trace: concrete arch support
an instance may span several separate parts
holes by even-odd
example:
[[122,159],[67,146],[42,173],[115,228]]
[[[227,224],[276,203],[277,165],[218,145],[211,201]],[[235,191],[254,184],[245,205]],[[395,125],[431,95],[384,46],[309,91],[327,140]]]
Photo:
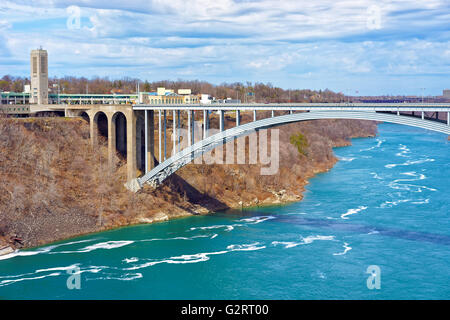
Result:
[[108,143],[108,161],[110,166],[112,167],[114,163],[114,155],[116,151],[116,123],[114,118],[114,114],[109,114],[108,117],[108,138],[109,136]]
[[135,179],[137,175],[136,128],[136,116],[131,106],[119,106],[112,105],[110,106],[97,106],[85,111],[89,118],[90,128],[90,141],[93,148],[94,148],[98,145],[99,125],[98,120],[101,115],[107,116],[106,117],[107,128],[104,128],[104,132],[108,139],[108,161],[110,165],[114,165],[114,156],[118,150],[124,155],[126,152],[127,170],[127,183]]
[[125,115],[126,119],[127,129],[126,127],[127,137],[127,182],[131,182],[132,180],[136,178],[137,162],[136,155],[136,123],[137,121],[135,113],[132,111]]

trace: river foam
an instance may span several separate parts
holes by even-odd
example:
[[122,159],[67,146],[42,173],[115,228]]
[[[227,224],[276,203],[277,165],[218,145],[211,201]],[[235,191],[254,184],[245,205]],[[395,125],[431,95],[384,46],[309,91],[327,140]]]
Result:
[[271,245],[276,246],[281,245],[285,248],[292,248],[301,245],[305,245],[313,243],[315,241],[333,241],[335,240],[335,236],[312,235],[312,236],[303,237],[302,236],[301,241],[297,242],[291,241],[272,241]]
[[344,242],[343,247],[344,247],[344,251],[342,252],[337,253],[333,253],[333,255],[337,256],[344,255],[353,248],[351,247],[350,247],[348,243]]
[[110,241],[97,243],[80,249],[79,250],[55,252],[55,254],[64,253],[85,253],[101,249],[109,250],[118,248],[132,244],[135,241],[127,240],[120,240],[118,241]]
[[5,280],[0,281],[0,286],[3,286],[12,284],[18,282],[33,280],[43,279],[43,278],[59,276],[61,273],[59,272],[55,272],[57,273],[52,273],[45,275],[33,277],[26,278],[22,278]]
[[234,227],[238,225],[214,225],[212,226],[196,227],[192,227],[189,229],[190,231],[199,230],[203,230],[220,229],[225,229],[225,231],[229,231],[227,232],[234,230]]
[[128,271],[132,270],[136,270],[153,266],[160,264],[177,264],[196,263],[208,261],[212,255],[220,255],[236,251],[252,251],[261,250],[267,247],[258,242],[248,244],[236,244],[228,245],[225,250],[216,251],[212,252],[206,252],[190,254],[185,254],[177,256],[173,256],[168,258],[158,259],[150,259],[146,262],[123,269]]
[[409,148],[404,145],[400,144],[399,150],[401,151],[397,153],[396,152],[396,156],[403,157],[409,157],[409,155],[408,154],[412,151]]
[[432,158],[424,158],[426,159],[412,160],[407,160],[406,162],[398,164],[389,164],[385,165],[385,167],[390,169],[399,166],[408,166],[418,164],[422,164],[428,162],[433,162],[436,160]]
[[382,139],[378,139],[378,138],[376,139],[377,143],[376,145],[368,148],[364,148],[359,150],[361,152],[365,151],[369,151],[373,150],[377,148],[380,148],[381,146],[386,140]]
[[341,214],[341,218],[344,219],[349,219],[348,216],[351,215],[356,214],[367,209],[369,207],[365,206],[359,206],[358,208],[350,209],[345,213],[343,214]]
[[236,220],[239,222],[245,222],[248,224],[257,224],[268,220],[275,219],[275,217],[273,216],[254,216],[254,217],[239,219],[241,220]]
[[340,161],[351,162],[357,158],[355,157],[338,157],[338,158]]

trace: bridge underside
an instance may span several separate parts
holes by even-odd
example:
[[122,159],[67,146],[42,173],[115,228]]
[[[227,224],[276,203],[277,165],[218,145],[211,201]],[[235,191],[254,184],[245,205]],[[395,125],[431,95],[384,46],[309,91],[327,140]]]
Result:
[[450,131],[449,120],[442,122],[438,121],[426,120],[422,112],[422,117],[416,117],[409,115],[361,111],[315,111],[296,113],[274,117],[272,112],[272,117],[260,120],[256,120],[256,112],[254,117],[255,121],[241,125],[239,125],[239,111],[237,111],[237,121],[236,126],[227,130],[223,130],[223,111],[221,111],[220,122],[221,120],[221,132],[207,137],[204,134],[204,139],[187,147],[159,164],[143,176],[136,180],[140,187],[147,183],[155,187],[161,184],[165,179],[184,166],[205,153],[238,137],[247,135],[259,129],[271,128],[276,126],[295,122],[312,120],[327,119],[346,119],[369,120],[394,123],[404,125],[422,128],[450,135]]
[[[51,106],[34,107],[30,112],[55,111],[64,111],[66,116],[84,116],[90,123],[90,134],[93,147],[97,145],[98,134],[105,136],[108,142],[109,163],[113,163],[114,154],[118,153],[127,162],[127,188],[136,191],[146,183],[157,186],[179,169],[205,153],[238,137],[248,135],[256,130],[301,121],[324,119],[351,119],[370,120],[394,123],[422,128],[450,135],[450,110],[448,106],[419,107],[415,106],[387,107],[380,107],[376,110],[367,110],[376,107],[352,106],[339,107],[326,105],[318,106],[294,106],[279,107],[269,105],[255,106],[251,105],[221,106],[182,106],[105,105]],[[225,112],[229,119],[234,117],[229,115],[236,113],[236,126],[225,131]],[[240,112],[253,112],[253,122],[241,124]],[[257,110],[270,112],[273,114],[265,119],[257,120]],[[210,120],[219,133],[212,135],[209,116],[214,112],[220,115]],[[184,139],[188,146],[180,152],[180,142]],[[184,127],[188,134],[181,139],[180,135]],[[290,114],[274,116],[286,112]],[[142,171],[144,175],[136,179]]]

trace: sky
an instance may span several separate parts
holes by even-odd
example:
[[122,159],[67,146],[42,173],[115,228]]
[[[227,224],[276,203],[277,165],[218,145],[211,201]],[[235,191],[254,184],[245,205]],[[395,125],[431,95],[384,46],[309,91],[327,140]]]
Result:
[[328,89],[350,95],[441,95],[443,89],[450,88],[450,0],[392,1],[353,0],[349,1],[329,0],[82,0],[75,1],[54,0],[0,0],[0,75],[29,76],[30,50],[42,47],[49,52],[49,76],[106,77],[113,79],[128,77],[151,81],[164,80],[204,80],[215,84],[238,82],[268,82],[285,89]]

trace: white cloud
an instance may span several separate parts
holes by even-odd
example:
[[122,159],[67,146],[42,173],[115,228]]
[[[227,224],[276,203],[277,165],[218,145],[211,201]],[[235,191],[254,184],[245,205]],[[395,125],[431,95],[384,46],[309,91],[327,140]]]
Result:
[[[448,25],[450,14],[447,2],[434,0],[423,3],[407,0],[385,1],[338,1],[326,0],[312,1],[282,0],[243,1],[223,0],[122,1],[114,0],[80,1],[48,0],[30,1],[20,0],[0,2],[0,41],[7,45],[0,49],[0,54],[5,57],[2,69],[9,68],[8,73],[28,72],[29,49],[41,45],[49,50],[51,68],[58,74],[128,76],[168,78],[187,77],[219,82],[231,80],[264,80],[277,79],[283,86],[290,78],[300,81],[297,86],[309,87],[310,82],[300,82],[302,77],[321,79],[318,83],[327,88],[327,79],[342,79],[342,83],[355,78],[359,84],[369,74],[375,77],[414,75],[449,75],[450,31]],[[69,5],[78,5],[81,10],[80,29],[68,30],[66,24],[68,17],[66,9]],[[371,5],[380,9],[380,28],[368,28]]]

